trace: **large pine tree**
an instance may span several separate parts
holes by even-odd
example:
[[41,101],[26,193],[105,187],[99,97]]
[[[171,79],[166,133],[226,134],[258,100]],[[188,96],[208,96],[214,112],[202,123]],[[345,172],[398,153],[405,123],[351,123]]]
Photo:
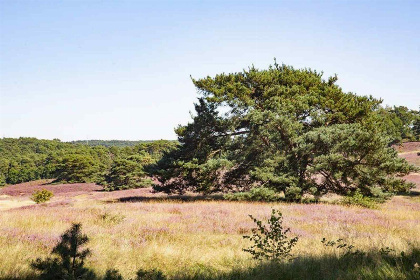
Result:
[[262,186],[276,190],[303,194],[309,192],[319,194],[329,192],[347,194],[359,191],[369,196],[387,192],[406,191],[412,186],[399,178],[415,169],[403,159],[398,158],[397,153],[390,147],[391,139],[387,135],[382,119],[378,113],[382,101],[373,98],[344,92],[336,83],[337,77],[331,77],[326,80],[322,78],[322,73],[308,69],[296,69],[292,67],[275,63],[266,70],[260,70],[253,67],[238,73],[224,74],[193,81],[200,95],[199,101],[195,106],[196,113],[192,122],[176,129],[180,145],[178,150],[166,156],[161,162],[162,172],[159,177],[162,183],[156,190],[168,192],[192,190],[207,193],[219,191],[242,190]]

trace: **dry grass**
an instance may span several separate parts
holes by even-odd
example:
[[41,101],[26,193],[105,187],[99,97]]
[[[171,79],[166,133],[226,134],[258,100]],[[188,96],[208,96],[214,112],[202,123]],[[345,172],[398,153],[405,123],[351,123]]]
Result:
[[[55,197],[49,204],[28,206],[0,212],[0,247],[2,251],[0,258],[0,277],[24,275],[30,271],[29,262],[36,257],[46,256],[59,238],[60,234],[74,222],[81,222],[84,230],[91,238],[90,247],[93,253],[88,264],[100,273],[111,267],[117,268],[127,277],[132,277],[139,268],[158,268],[170,276],[206,270],[228,271],[234,268],[246,268],[254,263],[249,256],[241,250],[248,245],[241,235],[248,233],[254,225],[247,215],[251,214],[259,218],[268,217],[273,206],[283,212],[287,226],[291,227],[293,233],[301,237],[295,251],[299,255],[318,256],[326,253],[320,241],[324,236],[328,239],[344,238],[358,247],[365,249],[389,246],[397,250],[407,250],[413,246],[420,247],[420,205],[417,198],[403,197],[396,197],[376,210],[325,204],[314,204],[308,205],[296,204],[244,203],[217,201],[202,201],[184,202],[177,200],[144,200],[146,195],[154,196],[141,189],[142,199],[119,202],[103,193],[97,193],[73,197]],[[109,196],[121,196],[114,193]]]

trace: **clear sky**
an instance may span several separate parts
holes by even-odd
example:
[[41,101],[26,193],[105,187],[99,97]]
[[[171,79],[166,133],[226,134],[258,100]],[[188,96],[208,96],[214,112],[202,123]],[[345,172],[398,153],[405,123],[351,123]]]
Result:
[[0,137],[30,136],[47,139],[59,138],[63,141],[81,139],[175,139],[174,127],[189,121],[197,95],[189,76],[198,78],[223,72],[239,71],[253,64],[259,68],[266,68],[276,56],[277,61],[299,68],[308,67],[325,72],[325,77],[338,73],[338,83],[344,90],[384,99],[384,104],[405,106],[416,110],[420,104],[420,1],[174,1],[30,1],[0,0]]

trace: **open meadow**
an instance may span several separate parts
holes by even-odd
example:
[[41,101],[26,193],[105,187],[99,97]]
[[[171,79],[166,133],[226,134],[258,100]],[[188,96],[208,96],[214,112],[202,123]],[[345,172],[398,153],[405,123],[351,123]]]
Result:
[[[266,219],[273,207],[283,212],[285,225],[291,228],[291,234],[299,236],[299,241],[293,251],[293,255],[316,260],[339,252],[324,247],[321,241],[324,236],[328,240],[341,238],[358,248],[367,251],[377,248],[389,247],[399,252],[420,248],[420,174],[410,174],[407,179],[416,183],[417,187],[409,195],[397,196],[373,209],[324,203],[314,204],[230,202],[221,200],[218,196],[205,197],[196,195],[172,196],[152,193],[151,188],[105,192],[96,184],[72,184],[48,185],[48,180],[8,186],[0,189],[0,279],[31,279],[32,272],[29,263],[37,257],[47,256],[65,230],[74,222],[82,223],[82,230],[90,237],[89,248],[93,251],[86,264],[100,275],[110,268],[117,268],[124,277],[132,278],[138,269],[158,269],[171,279],[206,278],[222,278],[233,271],[244,271],[262,264],[253,260],[249,254],[241,250],[250,244],[241,237],[249,233],[255,225],[247,214]],[[55,195],[50,202],[37,206],[30,199],[31,192],[41,188],[52,190]],[[400,150],[402,156],[413,162],[417,162],[418,143],[407,145],[405,150]],[[260,276],[261,280],[269,276]],[[333,273],[331,279],[337,276]]]

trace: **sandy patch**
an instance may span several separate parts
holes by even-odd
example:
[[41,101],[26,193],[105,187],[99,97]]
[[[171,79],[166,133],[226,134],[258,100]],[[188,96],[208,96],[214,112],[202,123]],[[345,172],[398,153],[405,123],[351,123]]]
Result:
[[[15,208],[19,208],[25,206],[33,205],[36,203],[30,200],[21,200],[3,199],[1,200],[0,201],[0,211],[7,210]],[[3,195],[2,197],[4,197]]]

